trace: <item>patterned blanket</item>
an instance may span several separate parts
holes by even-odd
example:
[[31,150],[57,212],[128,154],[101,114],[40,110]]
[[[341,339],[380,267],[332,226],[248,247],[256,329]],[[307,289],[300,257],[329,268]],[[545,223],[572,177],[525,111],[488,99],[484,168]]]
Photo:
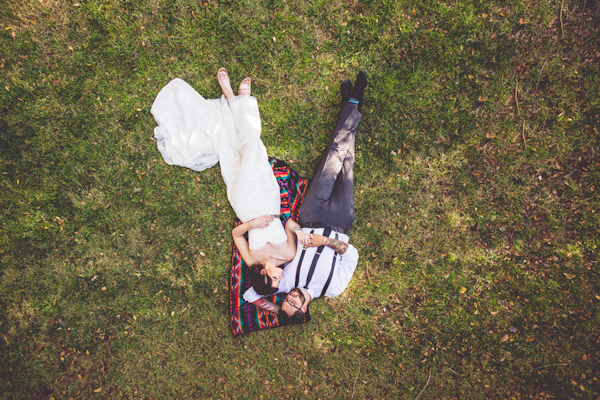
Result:
[[[234,243],[232,250],[230,277],[230,325],[233,336],[258,330],[272,328],[280,326],[276,315],[265,311],[243,300],[243,295],[250,286],[249,268],[242,259]],[[281,211],[280,218],[282,225],[290,218],[297,220],[298,211],[303,200],[309,181],[298,176],[285,162],[275,159],[270,159],[271,167],[280,187],[281,193]],[[282,303],[284,296],[275,294],[266,299],[278,305]],[[310,321],[310,311],[306,312],[304,323]],[[241,220],[235,218],[234,227],[241,224]]]

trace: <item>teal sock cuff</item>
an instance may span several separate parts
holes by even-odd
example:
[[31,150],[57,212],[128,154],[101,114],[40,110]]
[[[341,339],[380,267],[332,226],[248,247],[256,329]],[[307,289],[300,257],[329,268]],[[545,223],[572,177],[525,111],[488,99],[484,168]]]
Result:
[[349,103],[358,104],[359,104],[359,101],[358,100],[354,98],[350,98],[348,101]]

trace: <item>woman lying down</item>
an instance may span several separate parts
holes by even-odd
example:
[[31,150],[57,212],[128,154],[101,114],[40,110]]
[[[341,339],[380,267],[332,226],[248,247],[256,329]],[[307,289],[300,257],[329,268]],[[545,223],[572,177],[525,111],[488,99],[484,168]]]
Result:
[[[158,125],[154,130],[158,148],[167,164],[186,167],[199,172],[219,162],[222,176],[227,187],[227,197],[235,213],[242,223],[231,231],[234,242],[246,264],[250,266],[252,284],[257,292],[267,294],[275,290],[282,275],[281,266],[294,258],[296,251],[296,237],[302,244],[309,244],[309,235],[301,231],[299,225],[290,219],[284,226],[280,223],[280,189],[269,163],[267,153],[261,138],[261,122],[257,101],[251,94],[251,78],[245,78],[240,84],[237,97],[233,92],[227,71],[222,67],[216,74],[223,93],[220,99],[205,99],[183,80],[176,78],[166,85],[158,94],[152,106],[151,111]],[[248,232],[248,241],[243,235]]]

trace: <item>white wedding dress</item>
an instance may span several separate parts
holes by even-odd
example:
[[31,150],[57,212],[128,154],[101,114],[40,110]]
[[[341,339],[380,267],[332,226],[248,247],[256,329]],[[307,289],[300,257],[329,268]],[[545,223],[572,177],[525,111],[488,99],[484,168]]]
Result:
[[[263,215],[280,215],[280,190],[269,163],[267,153],[261,138],[261,123],[257,100],[251,96],[238,96],[228,101],[224,96],[219,99],[205,99],[183,80],[176,78],[166,85],[158,94],[152,106],[151,111],[158,125],[154,130],[157,146],[167,164],[190,168],[196,171],[201,171],[214,165],[219,161],[222,176],[227,187],[228,199],[237,216],[243,223]],[[277,244],[287,241],[287,237],[282,224],[277,219],[266,228],[249,230],[249,249],[259,249],[268,243]]]

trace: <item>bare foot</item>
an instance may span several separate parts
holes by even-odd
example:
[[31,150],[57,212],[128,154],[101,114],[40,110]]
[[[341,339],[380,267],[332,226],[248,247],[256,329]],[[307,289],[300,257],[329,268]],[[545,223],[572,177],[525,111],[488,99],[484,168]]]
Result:
[[231,99],[235,97],[232,89],[230,83],[230,81],[227,70],[224,68],[220,68],[217,73],[217,77],[223,93],[226,99]]
[[251,78],[247,77],[241,83],[238,90],[238,95],[250,95],[251,93]]

